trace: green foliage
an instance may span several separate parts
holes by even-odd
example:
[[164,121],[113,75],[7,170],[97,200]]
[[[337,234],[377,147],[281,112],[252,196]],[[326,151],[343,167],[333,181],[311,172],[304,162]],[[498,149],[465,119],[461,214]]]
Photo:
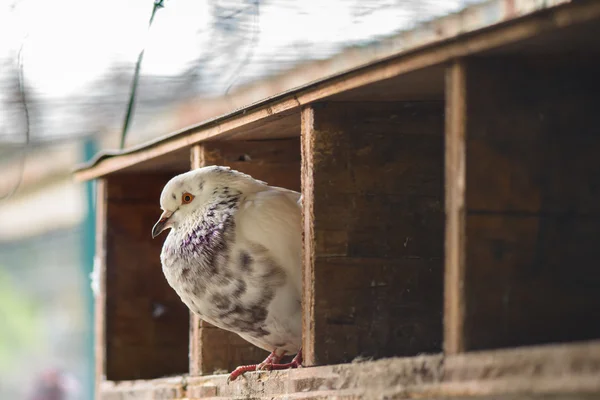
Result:
[[6,271],[0,268],[0,371],[5,371],[11,368],[14,362],[18,360],[24,349],[36,347],[39,343],[40,334],[37,307],[35,303],[18,289]]

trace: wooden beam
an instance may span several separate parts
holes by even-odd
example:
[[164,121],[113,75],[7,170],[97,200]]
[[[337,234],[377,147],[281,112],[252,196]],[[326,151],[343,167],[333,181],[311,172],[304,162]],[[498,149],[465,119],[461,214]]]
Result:
[[95,398],[100,399],[100,386],[106,376],[106,321],[105,317],[106,307],[106,236],[107,210],[106,179],[99,179],[96,183],[96,225],[94,271],[98,280],[98,291],[95,295],[95,319],[94,323],[95,339],[95,349],[94,354],[95,360]]
[[191,169],[193,170],[199,168],[206,165],[204,153],[204,146],[200,144],[196,144],[191,147],[190,153]]
[[154,399],[227,399],[247,397],[262,400],[277,398],[312,399],[339,398],[349,399],[366,398],[453,399],[457,400],[488,399],[530,400],[555,399],[591,400],[600,396],[600,341],[580,343],[467,353],[453,356],[431,355],[407,358],[393,358],[384,360],[257,373],[247,373],[244,378],[227,384],[227,374],[199,377],[178,377],[148,381],[118,382],[103,382],[101,386],[102,400],[125,399],[137,400]]
[[[201,319],[194,313],[190,310],[190,325],[189,348],[189,374],[193,376],[202,374],[202,323]],[[196,144],[191,147],[190,153],[191,169],[193,170],[205,166],[204,147],[200,144]]]
[[202,345],[201,334],[202,322],[197,315],[190,311],[190,326],[189,349],[189,374],[193,376],[202,374]]
[[101,396],[94,397],[97,400],[146,400],[150,399],[157,400],[176,400],[187,399],[185,385],[185,379],[182,375],[177,377],[163,378],[148,380],[124,381],[117,382],[111,381],[104,381],[100,386]]
[[[194,144],[209,140],[227,140],[270,139],[287,138],[293,136],[299,136],[299,130],[298,101],[294,98],[288,98],[276,104],[263,106],[250,112],[235,113],[230,117],[217,122],[209,121],[196,128],[182,130],[166,140],[159,140],[153,145],[141,147],[117,156],[108,156],[89,168],[84,168],[75,172],[75,178],[79,181],[89,180],[149,161],[189,147]],[[285,133],[283,137],[279,136],[281,131],[270,125],[281,126],[281,120],[284,124],[286,132],[297,130],[295,134]],[[298,120],[296,124],[290,127],[290,121]],[[250,135],[243,134],[246,132],[254,132]],[[264,135],[268,131],[271,135]]]
[[95,165],[81,168],[74,173],[77,180],[87,180],[95,178],[132,166],[136,164],[189,146],[205,140],[227,140],[234,136],[238,139],[250,139],[243,133],[251,126],[254,138],[261,137],[254,134],[278,119],[299,112],[302,106],[353,89],[389,79],[410,72],[442,64],[458,57],[463,57],[513,44],[561,29],[597,20],[600,16],[600,3],[593,1],[581,1],[554,8],[507,23],[493,26],[479,32],[450,41],[444,41],[408,52],[399,54],[389,58],[262,101],[227,115],[175,133],[163,139],[116,157],[105,158]]
[[465,164],[466,97],[466,69],[464,61],[459,60],[452,63],[447,71],[446,108],[445,162],[446,166],[445,183],[446,215],[445,260],[444,352],[448,354],[454,354],[462,352],[464,348],[465,295],[464,291],[465,267],[465,190],[466,175]]
[[302,297],[303,315],[302,328],[303,326],[302,343],[304,365],[312,366],[317,364],[315,353],[315,317],[314,313],[315,307],[314,286],[315,280],[314,265],[315,243],[314,220],[314,147],[315,143],[314,130],[314,111],[312,107],[304,107],[301,116],[301,141],[302,165],[301,170],[302,192],[303,250],[303,270],[302,274],[303,284]]

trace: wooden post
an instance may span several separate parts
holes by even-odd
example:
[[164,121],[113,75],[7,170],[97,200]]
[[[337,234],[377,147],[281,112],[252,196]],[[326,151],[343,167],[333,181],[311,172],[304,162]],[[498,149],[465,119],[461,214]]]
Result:
[[320,103],[305,107],[302,112],[302,169],[304,238],[303,265],[303,352],[306,366],[349,362],[359,356],[378,358],[415,355],[421,352],[439,352],[442,346],[443,268],[443,109],[441,101],[428,102],[360,102]]
[[[190,325],[189,348],[189,374],[193,376],[202,374],[202,322],[196,314],[190,311]],[[192,146],[190,155],[191,161],[191,170],[204,166],[204,149],[202,145],[198,144],[193,146]]]
[[302,293],[303,315],[303,338],[302,345],[304,366],[310,366],[316,365],[315,352],[315,287],[314,258],[315,252],[314,245],[315,241],[314,222],[314,152],[315,148],[314,125],[314,111],[312,107],[306,107],[302,109],[301,120],[301,142],[302,164],[301,172],[302,186],[303,255],[303,289]]
[[447,68],[446,99],[445,167],[446,218],[445,251],[445,262],[444,351],[448,354],[454,354],[462,352],[464,348],[465,295],[464,291],[465,269],[465,186],[466,178],[465,173],[466,88],[465,63],[461,61],[455,61]]
[[106,322],[105,318],[106,306],[106,222],[107,214],[106,183],[105,179],[98,179],[96,187],[96,227],[95,248],[94,271],[98,280],[98,291],[95,295],[95,399],[101,399],[101,384],[106,378]]

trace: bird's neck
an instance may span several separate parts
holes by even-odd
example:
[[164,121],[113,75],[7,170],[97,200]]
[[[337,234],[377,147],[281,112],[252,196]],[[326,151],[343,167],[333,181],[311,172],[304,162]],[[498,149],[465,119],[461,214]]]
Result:
[[174,251],[182,254],[195,253],[206,251],[212,251],[219,246],[224,236],[231,230],[235,228],[234,214],[239,207],[241,192],[232,190],[226,187],[216,192],[210,202],[192,214],[177,227],[170,232],[169,246]]

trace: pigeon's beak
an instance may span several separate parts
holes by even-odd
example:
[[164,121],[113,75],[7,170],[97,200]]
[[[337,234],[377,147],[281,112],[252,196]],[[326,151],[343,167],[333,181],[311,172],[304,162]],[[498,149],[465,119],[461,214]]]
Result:
[[152,238],[154,238],[167,228],[169,227],[168,222],[169,222],[169,218],[172,216],[173,212],[165,210],[161,215],[158,221],[154,226],[152,230]]

